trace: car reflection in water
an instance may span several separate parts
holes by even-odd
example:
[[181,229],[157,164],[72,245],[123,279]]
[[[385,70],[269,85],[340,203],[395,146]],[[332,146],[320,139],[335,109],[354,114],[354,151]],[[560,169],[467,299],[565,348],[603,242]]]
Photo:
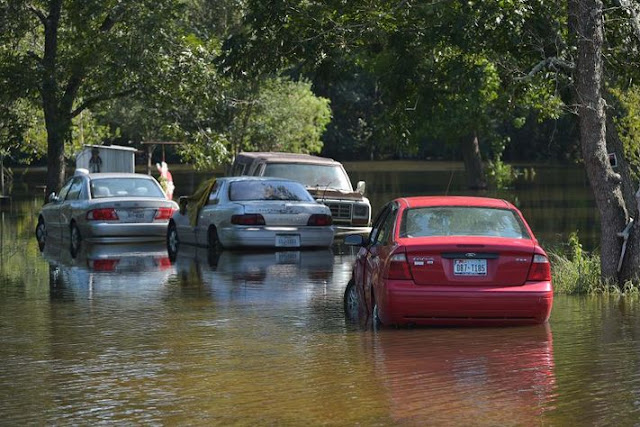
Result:
[[362,334],[375,355],[375,376],[389,393],[390,413],[396,422],[406,425],[541,425],[543,412],[553,407],[556,391],[551,328],[548,324],[515,328],[438,328],[406,330],[382,329],[373,334]]
[[60,298],[93,297],[97,292],[103,295],[118,295],[124,293],[128,295],[143,294],[150,292],[155,292],[166,284],[173,273],[173,268],[168,256],[165,244],[160,242],[134,244],[87,244],[76,254],[66,246],[47,244],[41,253],[50,265],[50,286],[52,298]]
[[314,291],[318,284],[325,284],[330,281],[333,273],[333,251],[328,248],[295,251],[249,250],[234,250],[212,251],[207,248],[181,244],[175,259],[175,267],[182,286],[193,286],[195,281],[212,289],[218,302],[240,299],[261,300],[271,304],[281,304],[286,301],[311,298]]

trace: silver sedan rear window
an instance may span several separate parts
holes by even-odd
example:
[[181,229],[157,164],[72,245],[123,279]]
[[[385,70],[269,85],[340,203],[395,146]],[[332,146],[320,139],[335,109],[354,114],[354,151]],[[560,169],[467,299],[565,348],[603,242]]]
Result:
[[157,183],[149,179],[124,177],[122,178],[107,178],[93,179],[90,183],[92,198],[123,197],[158,198],[166,198],[160,187]]

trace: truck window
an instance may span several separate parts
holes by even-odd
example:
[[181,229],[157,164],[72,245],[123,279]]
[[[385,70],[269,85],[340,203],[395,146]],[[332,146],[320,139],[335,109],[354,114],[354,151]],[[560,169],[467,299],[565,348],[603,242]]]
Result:
[[348,178],[345,171],[338,165],[301,164],[291,163],[267,163],[261,176],[271,176],[290,179],[298,181],[309,187],[320,188],[324,187],[352,192],[353,191],[350,180]]

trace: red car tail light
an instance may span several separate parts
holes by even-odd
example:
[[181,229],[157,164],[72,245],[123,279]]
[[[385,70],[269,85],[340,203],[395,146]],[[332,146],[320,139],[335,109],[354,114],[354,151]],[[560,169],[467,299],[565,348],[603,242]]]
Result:
[[242,215],[232,215],[231,220],[231,224],[241,225],[245,225],[249,226],[254,225],[265,225],[265,221],[263,216],[259,214],[246,214]]
[[89,210],[86,215],[86,220],[119,220],[118,216],[114,208],[103,208],[99,209]]
[[322,214],[312,214],[309,218],[307,225],[310,226],[328,226],[332,224],[332,218],[330,215]]
[[159,257],[154,259],[155,263],[161,270],[163,269],[170,268],[171,266],[171,262],[169,257]]
[[118,259],[100,259],[88,261],[89,268],[95,271],[114,271],[119,261]]
[[530,267],[527,279],[529,281],[551,281],[551,270],[549,261],[547,257],[543,255],[538,254],[534,254],[533,261]]
[[160,207],[162,208],[158,208],[155,215],[154,220],[169,220],[172,216],[176,209],[168,207]]
[[390,261],[389,267],[387,272],[386,279],[402,280],[411,280],[412,277],[405,253],[396,253],[391,256]]

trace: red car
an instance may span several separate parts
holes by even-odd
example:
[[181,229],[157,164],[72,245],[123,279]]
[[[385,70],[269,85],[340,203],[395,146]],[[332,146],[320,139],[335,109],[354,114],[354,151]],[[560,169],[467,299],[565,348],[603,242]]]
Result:
[[553,293],[549,260],[519,210],[508,201],[490,198],[450,196],[436,197],[400,197],[386,204],[378,214],[368,238],[358,235],[345,236],[345,244],[360,247],[344,297],[345,312],[348,317],[362,316],[371,317],[375,324],[396,325],[472,325],[539,324],[548,320],[552,306]]

